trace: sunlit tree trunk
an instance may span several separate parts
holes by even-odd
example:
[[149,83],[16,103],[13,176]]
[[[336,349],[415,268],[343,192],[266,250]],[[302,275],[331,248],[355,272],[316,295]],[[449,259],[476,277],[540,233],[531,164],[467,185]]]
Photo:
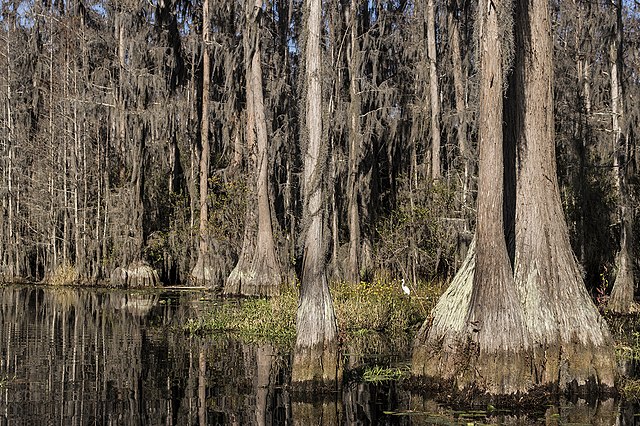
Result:
[[[279,294],[282,281],[280,266],[276,255],[271,218],[271,209],[269,197],[270,179],[268,140],[263,93],[263,85],[261,61],[260,30],[260,18],[262,14],[262,0],[255,0],[253,7],[247,7],[246,15],[249,28],[244,36],[246,65],[247,121],[246,125],[248,157],[250,186],[252,190],[248,195],[247,214],[243,244],[237,265],[228,277],[224,287],[224,294],[230,294],[270,296]],[[253,203],[257,203],[256,210]]]
[[526,358],[529,348],[524,322],[522,307],[519,303],[505,240],[503,214],[503,137],[502,126],[503,70],[506,65],[501,58],[507,57],[503,49],[499,25],[500,14],[511,9],[502,2],[480,2],[480,93],[478,134],[479,160],[478,193],[476,241],[463,266],[435,308],[431,327],[423,326],[418,336],[413,356],[413,366],[415,374],[452,381],[460,388],[476,388],[492,394],[510,394],[527,390],[531,385]]
[[507,124],[512,127],[517,148],[515,161],[517,178],[516,196],[514,277],[525,312],[526,324],[534,351],[532,362],[534,384],[556,386],[561,391],[590,383],[597,386],[614,387],[615,365],[612,340],[606,324],[599,314],[584,286],[580,269],[570,246],[568,229],[562,208],[556,168],[552,78],[553,74],[553,50],[548,0],[518,0],[515,9],[515,63],[511,96],[515,119]]
[[[12,82],[12,72],[11,61],[12,55],[10,39],[8,33],[6,36],[5,54],[6,66],[6,85],[5,102],[3,106],[5,120],[6,144],[3,145],[3,169],[2,176],[7,186],[7,191],[3,198],[2,203],[3,207],[6,211],[6,229],[4,222],[2,226],[3,234],[0,264],[0,276],[8,280],[14,279],[18,273],[17,268],[17,255],[18,245],[16,239],[15,218],[14,214],[15,206],[14,169],[14,149],[15,142],[14,127],[13,96],[11,84]],[[15,23],[12,18],[11,23],[7,28],[15,30]]]
[[335,386],[341,379],[341,372],[339,364],[336,320],[331,295],[329,291],[326,269],[327,240],[324,229],[325,224],[324,176],[327,161],[322,136],[321,54],[320,47],[321,21],[321,0],[310,0],[307,4],[307,38],[305,55],[306,69],[305,79],[307,88],[306,115],[306,134],[308,138],[306,150],[304,154],[303,189],[303,221],[306,225],[303,236],[304,240],[304,253],[300,297],[296,322],[296,342],[294,352],[292,372],[292,383],[311,388],[318,385]]
[[[481,62],[479,136],[480,162],[477,229],[476,238],[462,267],[432,313],[432,322],[425,322],[416,341],[413,358],[414,374],[444,379],[461,388],[473,388],[493,394],[527,392],[537,386],[548,386],[556,390],[588,391],[587,385],[606,389],[614,386],[615,363],[609,331],[586,291],[575,257],[572,253],[561,204],[555,165],[552,82],[552,44],[547,0],[519,0],[516,5],[515,64],[508,94],[505,132],[501,135],[495,127],[504,120],[487,102],[499,98],[502,92],[502,72],[491,58],[509,58],[507,49],[497,52],[491,49],[509,40],[510,7],[496,2],[480,3]],[[506,188],[497,191],[491,186],[502,180]],[[493,144],[504,137],[504,149]],[[510,277],[510,253],[513,258],[513,278]],[[500,216],[504,205],[504,219]]]

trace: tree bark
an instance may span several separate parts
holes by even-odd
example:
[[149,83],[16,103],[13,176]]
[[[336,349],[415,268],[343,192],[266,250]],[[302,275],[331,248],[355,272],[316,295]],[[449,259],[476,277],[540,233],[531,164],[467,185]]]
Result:
[[440,123],[440,93],[438,76],[437,71],[437,65],[435,31],[435,9],[434,0],[426,0],[426,12],[425,21],[427,32],[427,56],[429,67],[429,74],[431,117],[431,125],[430,129],[431,135],[431,175],[432,179],[439,179],[441,176],[441,167],[440,152],[441,146]]
[[515,62],[512,97],[514,101],[515,119],[511,124],[515,136],[517,173],[515,228],[515,247],[514,276],[525,312],[527,328],[535,351],[532,363],[535,384],[556,386],[560,391],[591,383],[604,387],[614,387],[615,365],[612,340],[606,324],[599,314],[585,288],[577,261],[571,249],[568,230],[562,209],[555,160],[552,73],[553,50],[548,0],[519,0],[515,9]]
[[448,7],[448,16],[449,40],[452,58],[452,67],[453,85],[455,104],[456,118],[456,133],[458,145],[459,156],[462,163],[462,208],[467,211],[469,202],[470,166],[470,155],[467,140],[468,125],[467,124],[465,94],[463,80],[463,76],[460,35],[460,25],[459,20],[456,16],[459,8],[457,0],[450,0]]
[[491,394],[512,394],[526,391],[531,385],[526,358],[530,349],[525,328],[522,307],[519,303],[505,240],[503,214],[503,147],[502,116],[503,68],[508,65],[501,61],[506,55],[503,50],[499,26],[500,13],[510,9],[500,2],[480,2],[480,92],[478,141],[479,159],[477,222],[475,250],[471,248],[465,263],[447,292],[439,301],[433,315],[433,324],[430,330],[423,326],[417,340],[413,361],[414,372],[420,375],[452,381],[459,388],[476,388]]
[[347,22],[350,32],[349,52],[347,56],[349,71],[349,93],[350,97],[349,108],[349,123],[348,170],[346,194],[347,200],[347,219],[349,234],[348,256],[346,264],[345,278],[348,283],[360,283],[360,256],[362,251],[360,225],[360,214],[359,210],[361,193],[360,188],[360,170],[361,154],[363,139],[360,122],[361,106],[361,99],[359,83],[360,78],[361,54],[358,39],[358,8],[359,2],[352,0],[347,15]]
[[209,0],[204,0],[202,12],[203,20],[202,36],[203,62],[202,101],[200,128],[200,138],[201,148],[199,168],[199,212],[198,257],[196,263],[191,272],[192,281],[197,284],[211,285],[213,277],[212,267],[210,263],[208,233],[207,227],[208,223],[208,188],[210,153],[209,130],[209,105],[211,70],[210,33],[210,17]]
[[623,69],[622,45],[623,41],[622,0],[616,0],[614,4],[616,15],[616,21],[614,37],[610,44],[610,70],[611,92],[614,174],[618,198],[620,231],[620,247],[616,257],[616,276],[607,307],[611,310],[620,313],[630,313],[636,311],[637,307],[634,301],[635,284],[633,262],[633,210],[629,203],[629,197],[627,185],[627,170],[631,162],[628,157],[631,152],[628,148],[627,138],[624,124],[625,116],[624,94],[622,81]]
[[[612,340],[607,327],[587,293],[569,243],[568,229],[563,216],[555,164],[552,80],[552,43],[547,0],[519,0],[516,7],[515,64],[505,116],[508,120],[503,135],[498,131],[502,118],[489,102],[501,96],[503,70],[496,67],[495,58],[509,58],[508,51],[491,51],[507,39],[511,7],[494,1],[480,4],[481,65],[479,135],[480,164],[476,239],[461,269],[434,309],[431,320],[423,325],[414,346],[413,365],[414,374],[442,379],[460,388],[471,388],[491,394],[510,394],[529,391],[540,385],[560,391],[591,391],[591,386],[606,389],[614,386],[615,366]],[[514,250],[513,274],[511,278],[509,250]],[[511,180],[512,161],[517,179]],[[504,149],[497,143],[504,137]]]
[[[247,140],[250,172],[250,179],[254,179],[252,187],[254,194],[249,194],[247,206],[247,218],[242,249],[237,265],[228,277],[224,287],[224,294],[259,296],[271,296],[279,294],[282,281],[280,266],[276,255],[271,218],[271,209],[269,197],[270,180],[268,146],[268,140],[263,93],[259,20],[262,12],[262,0],[255,0],[253,7],[245,11],[250,28],[245,36],[245,54],[248,61],[246,73],[247,97]],[[253,212],[252,203],[257,201],[257,215]]]
[[296,343],[294,352],[292,372],[292,383],[311,389],[317,386],[334,386],[341,381],[341,371],[339,363],[336,320],[326,272],[327,245],[325,231],[323,174],[326,166],[326,154],[322,139],[321,56],[320,45],[321,23],[321,0],[310,0],[308,4],[307,21],[306,70],[307,99],[306,106],[306,128],[308,139],[304,158],[303,187],[303,223],[307,224],[304,236],[304,251],[302,276],[296,324]]

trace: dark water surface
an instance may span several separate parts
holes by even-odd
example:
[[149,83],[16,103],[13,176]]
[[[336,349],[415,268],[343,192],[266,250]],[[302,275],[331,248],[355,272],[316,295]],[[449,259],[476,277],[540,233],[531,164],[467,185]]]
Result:
[[245,425],[309,424],[398,425],[469,424],[573,424],[632,425],[638,418],[634,405],[611,400],[590,404],[580,401],[569,402],[524,413],[459,410],[439,406],[427,397],[389,384],[354,383],[346,386],[341,394],[307,401],[297,401],[288,393],[289,357],[269,345],[248,344],[226,337],[192,337],[183,331],[184,322],[215,306],[205,293],[190,291],[123,291],[99,289],[6,286],[0,289],[0,425],[199,425],[222,424]]

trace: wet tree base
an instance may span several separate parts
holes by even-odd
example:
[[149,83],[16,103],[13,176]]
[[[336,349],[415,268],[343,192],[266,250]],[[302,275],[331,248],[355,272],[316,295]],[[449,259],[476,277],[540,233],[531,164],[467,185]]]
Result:
[[337,354],[337,348],[324,348],[320,347],[301,349],[297,348],[293,358],[291,388],[292,393],[303,395],[305,394],[335,392],[339,389],[342,383],[342,373]]
[[574,402],[580,399],[584,400],[588,403],[594,403],[599,400],[615,397],[619,395],[615,388],[601,385],[592,380],[583,385],[579,385],[575,380],[567,385],[563,392],[555,385],[536,386],[526,393],[518,393],[507,395],[493,395],[476,388],[471,387],[460,389],[453,382],[436,378],[412,375],[398,383],[402,388],[413,393],[417,393],[427,396],[435,401],[448,406],[454,406],[472,407],[477,406],[484,407],[491,405],[495,407],[524,410],[530,410],[553,404],[557,404],[561,399]]
[[114,287],[134,288],[143,287],[156,287],[160,285],[160,280],[157,271],[147,264],[142,262],[135,262],[125,268],[121,267],[118,267],[112,272],[110,280],[110,285]]
[[281,280],[279,275],[275,275],[271,273],[263,271],[259,272],[253,271],[247,271],[237,268],[232,271],[223,288],[223,294],[227,296],[243,296],[272,297],[281,294]]

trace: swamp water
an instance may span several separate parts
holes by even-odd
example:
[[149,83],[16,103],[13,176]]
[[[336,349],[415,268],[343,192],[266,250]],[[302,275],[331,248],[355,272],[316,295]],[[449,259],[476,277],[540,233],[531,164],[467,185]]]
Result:
[[100,289],[6,286],[0,289],[0,425],[203,425],[208,424],[261,425],[290,424],[418,425],[447,424],[574,424],[629,425],[640,419],[634,405],[610,400],[593,404],[576,401],[554,406],[542,406],[532,412],[520,413],[480,410],[457,410],[439,406],[427,397],[387,382],[377,384],[356,382],[346,385],[341,394],[298,402],[288,391],[290,357],[270,345],[248,344],[223,336],[193,337],[183,331],[185,321],[213,308],[216,302],[208,300],[209,294],[193,291],[127,291]]

